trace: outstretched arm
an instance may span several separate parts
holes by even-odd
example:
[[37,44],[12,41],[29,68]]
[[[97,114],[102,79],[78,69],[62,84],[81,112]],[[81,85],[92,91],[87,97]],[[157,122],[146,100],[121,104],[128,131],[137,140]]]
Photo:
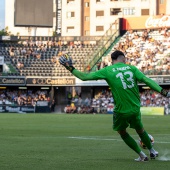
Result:
[[155,91],[156,91],[160,93],[162,89],[162,87],[161,87],[153,80],[145,76],[144,76],[141,81],[145,83],[147,85],[152,89]]
[[135,73],[138,81],[143,82],[147,85],[152,89],[155,91],[159,92],[160,93],[164,96],[166,97],[170,97],[170,90],[169,92],[164,89],[158,85],[155,81],[150,78],[146,77],[140,70],[135,67],[132,68],[135,69]]
[[84,81],[90,80],[94,80],[105,79],[105,73],[104,75],[105,70],[101,70],[94,72],[88,73],[82,72],[78,70],[74,69],[72,72],[73,75],[80,79]]
[[72,60],[70,56],[66,55],[65,55],[61,57],[60,58],[59,60],[60,64],[61,64],[75,76],[80,79],[84,81],[90,80],[94,80],[105,79],[106,75],[105,72],[106,74],[106,69],[102,69],[98,71],[89,73],[83,72],[80,71],[74,68],[72,64]]
[[140,80],[143,82],[147,85],[152,89],[155,91],[159,92],[160,93],[164,96],[166,97],[170,97],[170,92],[167,91],[161,87],[153,80],[145,76]]

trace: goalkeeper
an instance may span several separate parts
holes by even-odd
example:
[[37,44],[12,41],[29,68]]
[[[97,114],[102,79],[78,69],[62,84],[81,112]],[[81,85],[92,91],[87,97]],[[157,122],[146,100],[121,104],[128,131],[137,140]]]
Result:
[[79,71],[73,67],[72,63],[72,59],[67,54],[60,57],[59,62],[75,76],[83,81],[105,79],[111,89],[112,94],[114,99],[115,106],[113,116],[113,129],[118,132],[125,143],[139,155],[139,158],[135,159],[135,161],[140,161],[144,162],[149,160],[145,153],[141,149],[136,142],[128,133],[126,130],[129,125],[131,128],[135,129],[142,141],[146,146],[148,148],[151,159],[155,159],[158,155],[158,152],[154,150],[147,132],[145,130],[141,121],[140,102],[140,98],[138,86],[137,81],[142,82],[149,86],[150,88],[166,97],[170,97],[170,92],[168,92],[161,87],[153,80],[147,77],[134,66],[126,64],[125,63],[126,58],[123,52],[117,50],[112,53],[111,56],[112,61],[112,65],[104,68],[95,72],[87,73]]

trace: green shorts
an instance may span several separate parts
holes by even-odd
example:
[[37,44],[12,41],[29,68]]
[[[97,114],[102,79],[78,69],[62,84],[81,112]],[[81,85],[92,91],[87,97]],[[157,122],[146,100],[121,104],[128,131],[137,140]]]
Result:
[[123,114],[115,113],[114,111],[113,116],[113,130],[117,131],[124,130],[130,125],[130,128],[137,129],[135,130],[139,130],[143,128],[143,125],[141,121],[141,113],[139,112],[138,114],[134,114],[127,116],[121,115]]

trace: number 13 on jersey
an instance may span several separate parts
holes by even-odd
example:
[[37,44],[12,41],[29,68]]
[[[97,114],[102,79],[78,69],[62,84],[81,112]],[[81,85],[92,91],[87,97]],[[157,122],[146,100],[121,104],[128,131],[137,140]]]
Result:
[[[122,84],[124,89],[131,88],[132,88],[134,87],[134,83],[133,74],[131,71],[127,71],[123,73],[121,72],[116,75],[116,78],[120,78]],[[130,76],[127,78],[124,76],[126,75]],[[125,82],[130,82],[128,84]]]

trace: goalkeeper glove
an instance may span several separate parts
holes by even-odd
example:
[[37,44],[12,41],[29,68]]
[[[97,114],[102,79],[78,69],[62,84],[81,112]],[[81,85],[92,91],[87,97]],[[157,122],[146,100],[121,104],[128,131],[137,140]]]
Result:
[[69,56],[67,55],[69,54],[65,54],[59,58],[59,60],[60,64],[64,66],[65,68],[71,72],[75,69],[73,66],[72,58]]
[[170,92],[166,91],[168,90],[162,89],[161,92],[162,95],[169,98],[170,96]]

